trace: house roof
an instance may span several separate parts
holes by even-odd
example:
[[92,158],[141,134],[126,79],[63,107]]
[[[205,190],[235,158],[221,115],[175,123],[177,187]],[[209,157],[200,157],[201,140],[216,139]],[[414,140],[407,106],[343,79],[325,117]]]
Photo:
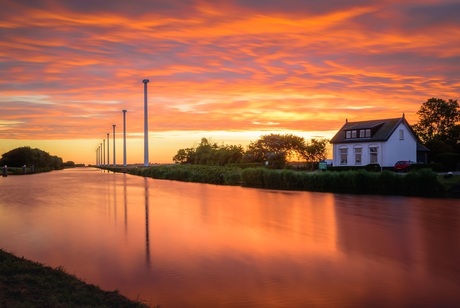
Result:
[[[354,143],[358,142],[381,141],[387,141],[400,124],[403,123],[407,126],[414,136],[417,140],[417,138],[411,127],[408,123],[404,116],[400,118],[383,119],[353,122],[349,122],[347,121],[331,140],[330,143]],[[371,129],[372,133],[370,138],[346,138],[346,131],[357,130],[361,130],[364,129]]]

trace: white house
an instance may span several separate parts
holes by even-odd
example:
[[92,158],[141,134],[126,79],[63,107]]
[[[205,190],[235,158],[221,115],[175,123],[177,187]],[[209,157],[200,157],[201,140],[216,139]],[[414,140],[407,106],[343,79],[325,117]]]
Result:
[[383,167],[393,167],[397,161],[404,160],[418,161],[423,160],[423,155],[418,158],[418,154],[429,150],[418,144],[418,139],[411,127],[403,115],[401,118],[397,118],[354,122],[347,121],[331,140],[333,147],[333,166],[364,166],[368,164],[378,164]]

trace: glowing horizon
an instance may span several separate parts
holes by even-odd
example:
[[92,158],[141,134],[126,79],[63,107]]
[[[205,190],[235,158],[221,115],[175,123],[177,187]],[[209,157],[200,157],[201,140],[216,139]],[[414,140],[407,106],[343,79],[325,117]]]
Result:
[[215,2],[199,0],[190,2],[172,1],[138,1],[134,4],[119,0],[85,2],[44,0],[36,2],[4,0],[0,17],[0,108],[0,154],[22,145],[36,147],[75,163],[95,164],[96,148],[109,131],[112,140],[112,124],[117,124],[117,162],[122,164],[122,110],[127,108],[128,163],[142,162],[143,110],[143,79],[149,79],[149,99],[150,163],[170,162],[179,149],[193,146],[203,137],[210,137],[217,142],[246,145],[263,134],[272,132],[291,133],[301,136],[330,138],[346,121],[399,117],[404,113],[410,124],[416,124],[418,107],[430,97],[458,99],[460,83],[460,22],[455,13],[460,11],[460,3],[448,0],[410,1],[405,2],[352,0],[345,3],[298,1],[268,2],[260,0]]

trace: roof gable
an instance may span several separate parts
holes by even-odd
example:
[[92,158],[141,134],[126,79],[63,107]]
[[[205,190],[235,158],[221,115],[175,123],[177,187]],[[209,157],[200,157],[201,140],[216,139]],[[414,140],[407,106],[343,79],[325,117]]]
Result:
[[[331,143],[365,142],[374,141],[387,141],[400,124],[403,123],[411,132],[413,134],[412,128],[410,126],[404,116],[400,118],[385,119],[364,121],[352,122],[346,122],[340,130],[336,134],[331,140]],[[363,130],[370,130],[371,134],[367,137],[361,137],[359,132]],[[354,137],[350,137],[351,133],[347,139],[347,131],[351,132],[355,131]]]

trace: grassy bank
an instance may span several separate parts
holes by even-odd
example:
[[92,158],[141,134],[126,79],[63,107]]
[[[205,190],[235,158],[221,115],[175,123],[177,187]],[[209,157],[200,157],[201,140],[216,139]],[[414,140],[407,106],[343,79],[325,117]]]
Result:
[[[366,194],[397,195],[432,197],[459,197],[454,193],[450,193],[452,185],[460,185],[460,176],[456,175],[445,181],[442,176],[427,169],[418,170],[404,174],[400,174],[389,171],[377,172],[371,172],[363,170],[353,171],[344,171],[308,172],[289,170],[274,170],[261,167],[243,169],[235,167],[194,165],[162,165],[145,168],[130,168],[122,170],[131,174],[154,178],[213,184],[236,185],[251,187],[274,189],[310,191],[341,193]],[[114,171],[122,171],[118,168],[108,168]]]
[[132,301],[121,295],[116,291],[112,292],[104,291],[93,285],[84,283],[75,277],[66,273],[61,268],[55,269],[17,257],[0,249],[0,307],[148,307],[140,302]]

